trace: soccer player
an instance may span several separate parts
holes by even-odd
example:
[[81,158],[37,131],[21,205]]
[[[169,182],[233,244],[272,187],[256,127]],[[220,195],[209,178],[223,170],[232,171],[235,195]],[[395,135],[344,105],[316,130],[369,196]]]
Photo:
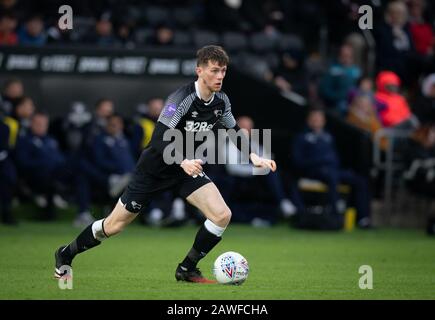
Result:
[[[98,245],[104,240],[121,232],[140,213],[144,211],[154,196],[168,189],[174,189],[191,204],[199,209],[205,215],[206,220],[197,233],[192,247],[182,262],[176,267],[175,278],[179,281],[184,281],[200,283],[210,283],[214,282],[203,277],[196,264],[217,245],[231,219],[231,212],[214,183],[202,171],[202,159],[185,159],[179,164],[175,163],[171,165],[166,164],[163,158],[163,151],[172,142],[163,140],[164,131],[171,129],[179,129],[186,138],[186,132],[195,129],[212,130],[218,122],[225,128],[239,130],[231,111],[231,105],[227,96],[221,90],[229,59],[227,54],[221,47],[211,45],[198,49],[196,73],[199,79],[180,88],[169,96],[157,122],[150,144],[141,154],[131,181],[108,217],[92,223],[80,233],[76,239],[66,246],[61,246],[55,253],[55,277],[60,278],[65,274],[60,271],[61,266],[71,266],[72,261],[76,255]],[[276,171],[275,161],[260,157],[251,151],[248,157],[255,167]]]

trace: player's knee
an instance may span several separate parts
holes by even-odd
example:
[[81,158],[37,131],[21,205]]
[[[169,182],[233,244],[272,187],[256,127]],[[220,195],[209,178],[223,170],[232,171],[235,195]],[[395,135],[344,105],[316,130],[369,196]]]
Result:
[[230,209],[227,206],[225,209],[220,212],[220,214],[218,214],[215,223],[219,226],[224,227],[228,225],[231,219],[232,214]]
[[110,221],[106,221],[105,226],[105,231],[108,237],[113,236],[123,231],[125,227],[125,224],[122,222],[116,221],[112,221],[108,220]]

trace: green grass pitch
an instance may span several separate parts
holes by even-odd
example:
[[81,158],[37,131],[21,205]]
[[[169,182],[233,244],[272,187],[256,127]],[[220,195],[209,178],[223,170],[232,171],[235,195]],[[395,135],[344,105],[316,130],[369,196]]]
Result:
[[[80,232],[65,222],[48,223],[24,222],[17,228],[0,226],[0,299],[210,299],[423,299],[435,299],[435,239],[427,236],[420,230],[403,230],[381,229],[371,231],[337,232],[311,232],[292,229],[284,225],[260,229],[242,225],[230,225],[224,235],[223,240],[199,265],[205,275],[211,277],[213,260],[224,251],[237,251],[246,257],[250,266],[250,278],[241,286],[205,285],[175,282],[174,268],[191,246],[197,227],[190,226],[174,229],[154,229],[133,224],[121,234],[106,241],[98,247],[76,257],[73,266],[74,281],[72,290],[61,290],[53,276],[53,252],[59,245],[67,243]],[[358,285],[361,275],[358,271],[361,265],[370,265],[373,271],[373,289],[361,290]]]

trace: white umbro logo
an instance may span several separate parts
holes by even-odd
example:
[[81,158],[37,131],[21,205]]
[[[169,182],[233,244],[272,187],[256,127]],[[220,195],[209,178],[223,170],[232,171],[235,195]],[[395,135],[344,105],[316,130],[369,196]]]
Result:
[[193,111],[191,115],[193,117],[191,118],[196,118],[198,114],[198,112],[197,111]]

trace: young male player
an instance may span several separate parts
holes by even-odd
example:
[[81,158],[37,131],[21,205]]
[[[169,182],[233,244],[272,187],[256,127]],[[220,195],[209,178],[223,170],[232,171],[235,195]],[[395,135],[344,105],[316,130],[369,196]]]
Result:
[[[181,87],[169,96],[157,122],[150,144],[142,153],[136,167],[132,180],[120,198],[114,209],[108,217],[92,223],[67,246],[61,246],[55,253],[55,277],[59,278],[63,275],[59,269],[64,265],[71,266],[73,258],[78,254],[98,245],[105,239],[121,232],[141,211],[145,210],[154,196],[168,189],[174,188],[190,203],[199,209],[205,215],[206,220],[197,233],[192,247],[182,262],[176,267],[175,278],[179,281],[185,281],[201,283],[210,283],[214,282],[203,277],[197,266],[198,262],[218,244],[231,218],[231,212],[215,185],[202,171],[202,160],[185,158],[180,164],[167,165],[163,158],[163,151],[172,142],[163,140],[163,135],[167,129],[179,129],[186,138],[186,131],[211,130],[218,122],[225,128],[239,130],[231,111],[231,105],[226,94],[220,91],[226,73],[229,60],[227,53],[220,47],[211,45],[198,49],[196,71],[198,80]],[[255,167],[277,170],[275,161],[262,158],[251,151],[250,159]]]

